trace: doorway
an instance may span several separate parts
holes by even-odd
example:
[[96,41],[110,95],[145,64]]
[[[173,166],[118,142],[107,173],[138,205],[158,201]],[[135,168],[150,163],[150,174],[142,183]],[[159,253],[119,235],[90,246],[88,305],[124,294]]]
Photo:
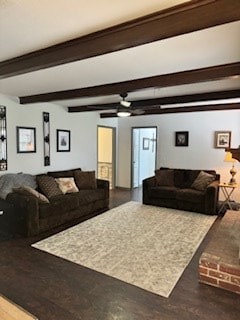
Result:
[[132,171],[131,187],[134,188],[140,187],[142,184],[142,180],[148,177],[153,176],[156,168],[156,157],[157,153],[156,149],[157,143],[157,127],[133,127],[132,130],[132,158],[131,173]]
[[116,143],[116,128],[112,127],[98,126],[97,133],[97,178],[107,180],[109,181],[110,189],[113,189],[115,186],[115,161],[116,147],[115,149]]

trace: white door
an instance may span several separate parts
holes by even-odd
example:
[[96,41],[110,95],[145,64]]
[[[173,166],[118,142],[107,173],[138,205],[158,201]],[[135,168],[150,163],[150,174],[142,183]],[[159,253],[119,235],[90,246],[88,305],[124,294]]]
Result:
[[156,166],[156,151],[157,127],[145,127],[143,128],[132,128],[132,187],[135,188],[141,186],[144,179],[154,175],[154,173]]

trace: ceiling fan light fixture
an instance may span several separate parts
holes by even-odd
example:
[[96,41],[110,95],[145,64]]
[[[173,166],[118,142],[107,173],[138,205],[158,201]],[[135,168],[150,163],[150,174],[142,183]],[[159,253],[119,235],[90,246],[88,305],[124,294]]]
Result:
[[128,110],[124,111],[121,110],[117,112],[117,116],[120,117],[129,117],[131,114],[131,112],[127,111]]
[[120,101],[120,104],[125,107],[130,107],[131,103],[131,102],[125,100],[121,100],[123,101]]

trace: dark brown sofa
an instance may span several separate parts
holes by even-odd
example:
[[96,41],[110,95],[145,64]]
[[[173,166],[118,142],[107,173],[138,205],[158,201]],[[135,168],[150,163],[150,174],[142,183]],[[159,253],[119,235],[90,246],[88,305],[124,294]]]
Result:
[[[213,170],[195,170],[179,169],[161,168],[156,171],[155,176],[143,180],[143,203],[149,205],[153,205],[171,208],[208,214],[216,214],[217,208],[219,188],[218,186],[220,178],[220,175]],[[200,173],[204,176],[212,175],[208,183],[203,184],[199,187],[196,183]]]
[[[13,203],[18,214],[24,217],[26,233],[27,236],[33,236],[63,224],[81,217],[85,217],[105,211],[109,208],[109,182],[104,180],[96,179],[96,188],[88,189],[81,189],[77,192],[72,193],[60,194],[49,198],[49,203],[44,203],[34,196],[29,194],[21,193],[14,191],[9,193],[6,198],[6,201]],[[63,177],[74,177],[74,171],[79,169],[50,172],[46,175],[56,178]],[[38,191],[42,192],[38,187]]]

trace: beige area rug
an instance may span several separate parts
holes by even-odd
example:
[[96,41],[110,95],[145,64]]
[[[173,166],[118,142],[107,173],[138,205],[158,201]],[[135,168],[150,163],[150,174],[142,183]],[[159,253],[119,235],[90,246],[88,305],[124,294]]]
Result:
[[159,295],[168,297],[211,226],[215,220],[216,216],[211,216],[165,208],[144,205],[136,202],[129,202],[120,206],[39,242],[32,245],[34,247],[121,280]]
[[0,296],[0,319],[3,320],[37,320],[37,318],[29,313],[25,310],[19,306],[8,299],[1,295]]

